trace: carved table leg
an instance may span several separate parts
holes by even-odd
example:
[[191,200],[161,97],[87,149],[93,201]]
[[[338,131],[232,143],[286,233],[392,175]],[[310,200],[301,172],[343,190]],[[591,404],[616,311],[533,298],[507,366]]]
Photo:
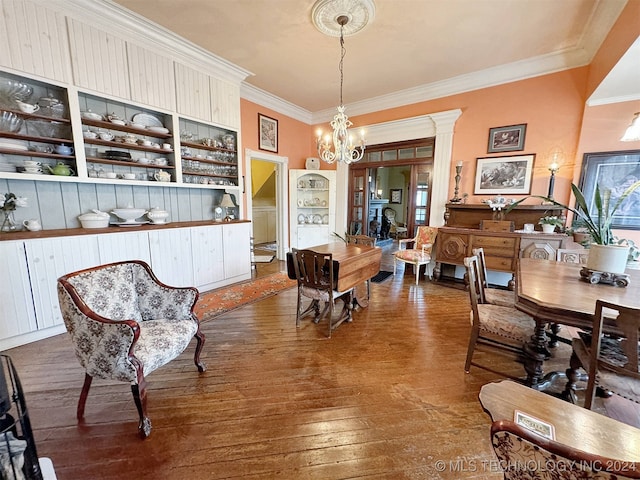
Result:
[[576,386],[577,381],[582,379],[582,377],[579,373],[578,369],[582,366],[579,359],[575,353],[572,353],[570,360],[570,368],[566,369],[567,383],[564,390],[561,395],[561,398],[571,403],[575,404],[577,403]]
[[551,355],[547,347],[547,338],[545,334],[545,323],[536,321],[536,326],[534,334],[528,343],[524,345],[525,361],[524,363],[527,376],[526,384],[532,388],[539,390],[543,390],[547,388],[559,374],[556,371],[543,378],[543,366],[544,360],[550,357]]

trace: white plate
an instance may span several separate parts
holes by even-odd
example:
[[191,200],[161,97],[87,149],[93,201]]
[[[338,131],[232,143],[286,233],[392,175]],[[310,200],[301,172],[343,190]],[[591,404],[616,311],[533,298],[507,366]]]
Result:
[[120,227],[134,226],[138,226],[151,223],[149,221],[133,222],[124,221],[120,222],[115,221],[110,223],[112,224],[110,225],[122,226]]
[[304,202],[303,199],[298,199],[297,203],[299,207],[303,207],[304,206]]
[[306,216],[303,214],[299,214],[297,218],[299,224],[304,224],[306,221]]
[[143,130],[146,129],[146,126],[142,124],[133,122],[129,123],[129,125],[132,128]]
[[6,142],[0,142],[0,148],[8,149],[13,150],[28,151],[28,147],[26,145],[14,143]]
[[167,128],[159,126],[148,126],[146,129],[151,132],[158,133],[166,134],[170,132],[169,131]]
[[322,219],[322,223],[324,224],[328,224],[329,222],[329,216],[330,215],[326,214],[324,215],[323,215]]
[[163,127],[163,124],[160,119],[152,115],[144,113],[140,113],[132,116],[132,122],[144,125],[146,127]]

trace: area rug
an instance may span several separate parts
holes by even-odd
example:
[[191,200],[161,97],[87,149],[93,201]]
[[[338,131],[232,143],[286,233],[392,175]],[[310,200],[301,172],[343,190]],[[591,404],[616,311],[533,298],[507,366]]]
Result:
[[394,274],[392,273],[394,272],[386,271],[379,271],[375,276],[371,278],[371,281],[375,283],[379,283],[384,281]]
[[279,272],[253,280],[232,285],[201,294],[199,299],[195,307],[195,313],[201,321],[206,321],[229,311],[274,295],[283,290],[296,286],[296,281],[288,278],[286,272]]
[[269,263],[274,260],[275,256],[276,255],[254,255],[253,260],[256,263]]

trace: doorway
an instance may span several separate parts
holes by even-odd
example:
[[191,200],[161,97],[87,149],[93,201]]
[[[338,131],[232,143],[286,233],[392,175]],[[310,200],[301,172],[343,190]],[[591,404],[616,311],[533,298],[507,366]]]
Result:
[[288,238],[288,158],[263,152],[246,149],[245,154],[245,190],[247,209],[247,216],[252,222],[254,243],[264,243],[266,248],[274,254],[278,260],[284,260],[289,249]]

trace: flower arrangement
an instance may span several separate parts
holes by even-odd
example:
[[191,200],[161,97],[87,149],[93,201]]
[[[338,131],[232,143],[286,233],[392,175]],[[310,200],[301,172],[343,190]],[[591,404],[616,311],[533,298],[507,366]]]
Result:
[[10,192],[4,194],[4,197],[0,197],[0,209],[4,212],[4,216],[2,224],[0,227],[0,231],[5,232],[10,232],[18,229],[12,213],[19,207],[27,207],[27,198],[23,197],[19,197]]
[[560,227],[563,226],[563,221],[557,216],[545,216],[540,219],[538,223],[541,225],[551,225]]

